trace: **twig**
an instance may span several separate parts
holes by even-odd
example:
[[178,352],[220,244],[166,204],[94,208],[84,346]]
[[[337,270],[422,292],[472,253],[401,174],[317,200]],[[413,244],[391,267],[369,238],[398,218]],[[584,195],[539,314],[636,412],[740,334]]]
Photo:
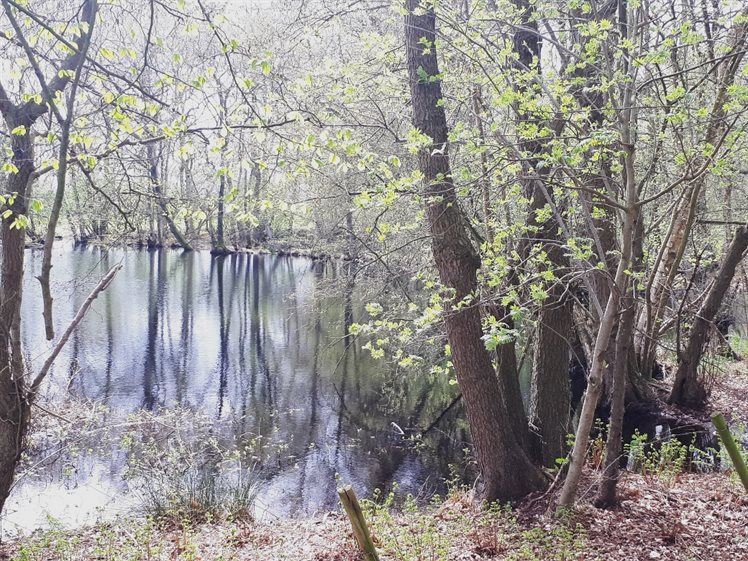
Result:
[[100,293],[107,289],[117,273],[122,268],[122,264],[120,263],[112,267],[100,281],[81,306],[76,315],[67,328],[44,363],[41,369],[33,381],[29,389],[28,396],[29,401],[32,401],[41,383],[47,375],[54,361],[60,353],[74,331],[82,321],[91,306]]

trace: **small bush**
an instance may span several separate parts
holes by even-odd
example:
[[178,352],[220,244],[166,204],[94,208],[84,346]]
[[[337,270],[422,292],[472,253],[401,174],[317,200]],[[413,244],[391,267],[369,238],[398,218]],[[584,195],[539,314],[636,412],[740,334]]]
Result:
[[644,475],[658,479],[667,485],[673,485],[677,476],[685,472],[695,456],[696,447],[692,444],[686,445],[674,438],[649,442],[647,434],[641,434],[636,430],[631,441],[623,447],[629,459],[628,470],[637,471]]
[[218,438],[214,421],[189,412],[171,412],[151,417],[144,413],[138,414],[146,417],[138,426],[137,431],[125,433],[122,443],[128,452],[126,476],[135,492],[139,495],[144,512],[160,522],[204,522],[226,518],[251,518],[260,477],[251,447],[238,447],[231,438]]

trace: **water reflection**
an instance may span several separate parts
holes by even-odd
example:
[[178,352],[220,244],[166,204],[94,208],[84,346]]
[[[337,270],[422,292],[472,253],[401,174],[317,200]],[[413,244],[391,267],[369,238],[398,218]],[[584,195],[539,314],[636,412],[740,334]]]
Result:
[[[432,433],[426,453],[418,453],[395,429],[428,426],[451,400],[455,390],[442,379],[387,371],[369,356],[347,330],[363,313],[362,287],[355,286],[350,263],[325,263],[302,258],[239,254],[216,258],[202,252],[111,250],[63,247],[55,250],[53,274],[57,330],[66,325],[97,280],[112,264],[122,261],[125,266],[107,292],[97,302],[54,367],[44,393],[47,399],[64,399],[70,394],[106,404],[116,414],[181,406],[207,414],[229,427],[237,443],[259,438],[276,456],[262,458],[264,478],[259,497],[275,515],[297,514],[336,507],[336,473],[365,492],[397,481],[405,492],[417,494],[446,476],[448,463],[457,459],[466,437],[453,416]],[[10,509],[19,524],[33,527],[43,510],[58,506],[64,514],[65,494],[60,491],[71,484],[52,467],[18,485]],[[100,447],[67,460],[75,465],[75,486],[104,486],[114,500],[127,489],[121,478],[123,460],[115,442],[99,442]],[[31,362],[38,365],[48,347],[41,325],[41,300],[34,276],[41,265],[41,253],[29,251],[24,306],[24,340]]]

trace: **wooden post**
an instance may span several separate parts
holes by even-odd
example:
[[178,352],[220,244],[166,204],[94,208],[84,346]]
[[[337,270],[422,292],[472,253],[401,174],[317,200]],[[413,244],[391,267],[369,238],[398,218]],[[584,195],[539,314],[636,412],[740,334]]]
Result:
[[355,538],[362,552],[366,561],[379,561],[379,558],[371,538],[368,527],[354,491],[350,485],[346,485],[337,489],[341,502],[350,520]]
[[730,432],[725,420],[722,414],[718,412],[714,412],[711,416],[711,420],[715,426],[721,440],[728,452],[735,468],[747,492],[748,492],[748,468],[738,447]]

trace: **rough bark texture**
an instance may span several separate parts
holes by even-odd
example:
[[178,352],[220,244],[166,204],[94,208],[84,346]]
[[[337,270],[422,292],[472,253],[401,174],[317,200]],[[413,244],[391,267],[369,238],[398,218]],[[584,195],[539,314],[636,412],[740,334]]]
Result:
[[488,353],[483,343],[480,310],[475,301],[480,260],[470,241],[457,201],[449,164],[446,115],[443,108],[435,41],[435,15],[432,9],[419,7],[419,0],[407,0],[405,26],[408,71],[412,101],[414,126],[431,139],[432,144],[419,152],[420,168],[424,176],[424,195],[428,222],[432,238],[432,250],[441,281],[447,289],[454,291],[453,297],[445,306],[445,322],[457,379],[464,397],[475,453],[482,474],[484,498],[489,500],[518,498],[542,487],[544,479],[512,432],[510,420],[499,390],[499,383]]
[[[11,136],[12,161],[19,171],[15,174],[9,175],[6,193],[18,193],[13,204],[8,207],[14,214],[2,220],[2,263],[0,301],[0,513],[8,496],[13,479],[16,465],[21,455],[23,442],[28,428],[28,418],[29,408],[26,401],[25,375],[20,338],[20,310],[23,282],[25,229],[12,227],[15,216],[27,213],[27,191],[33,168],[33,145],[29,134]],[[19,121],[6,118],[10,131]]]
[[[561,281],[553,281],[546,288],[548,298],[543,302],[538,314],[534,343],[533,362],[531,380],[530,413],[531,423],[536,427],[539,440],[540,457],[546,466],[554,466],[556,459],[563,456],[567,434],[569,430],[571,399],[568,371],[570,360],[570,341],[573,325],[572,304]],[[552,190],[542,185],[546,174],[544,167],[538,165],[545,151],[544,142],[538,138],[522,142],[520,147],[526,154],[534,176],[525,180],[525,191],[531,202],[528,216],[529,238],[524,251],[526,256],[536,251],[547,254],[548,263],[558,278],[568,269],[568,261],[565,256],[558,233],[559,226],[553,218],[540,223],[537,219],[537,212],[548,205],[556,205],[550,195]],[[522,26],[514,35],[514,49],[518,56],[516,68],[520,75],[536,69],[540,73],[541,47],[533,5],[526,0],[515,0],[515,4],[520,13]],[[517,105],[516,109],[520,123],[538,123],[538,117]],[[534,95],[530,87],[523,85],[520,77],[518,88],[530,97]]]
[[571,390],[569,376],[570,352],[569,340],[571,335],[572,325],[571,302],[567,298],[553,306],[547,305],[541,311],[537,328],[533,355],[534,359],[531,382],[530,416],[532,424],[537,428],[541,443],[541,456],[544,466],[554,466],[557,459],[565,457],[567,436],[571,431]]
[[748,249],[748,227],[739,227],[726,251],[717,275],[708,291],[707,295],[697,313],[692,326],[685,351],[681,354],[672,390],[669,399],[669,403],[691,406],[698,406],[704,403],[707,396],[703,382],[698,375],[698,366],[706,348],[715,318],[734,277],[737,267]]
[[[519,368],[515,342],[512,341],[498,346],[496,350],[496,369],[498,373],[499,389],[505,409],[512,425],[512,431],[524,449],[528,450],[534,462],[540,458],[540,452],[529,430],[528,419],[522,394],[519,377]],[[490,312],[500,321],[504,323],[509,330],[514,329],[514,323],[505,308],[491,306]]]

